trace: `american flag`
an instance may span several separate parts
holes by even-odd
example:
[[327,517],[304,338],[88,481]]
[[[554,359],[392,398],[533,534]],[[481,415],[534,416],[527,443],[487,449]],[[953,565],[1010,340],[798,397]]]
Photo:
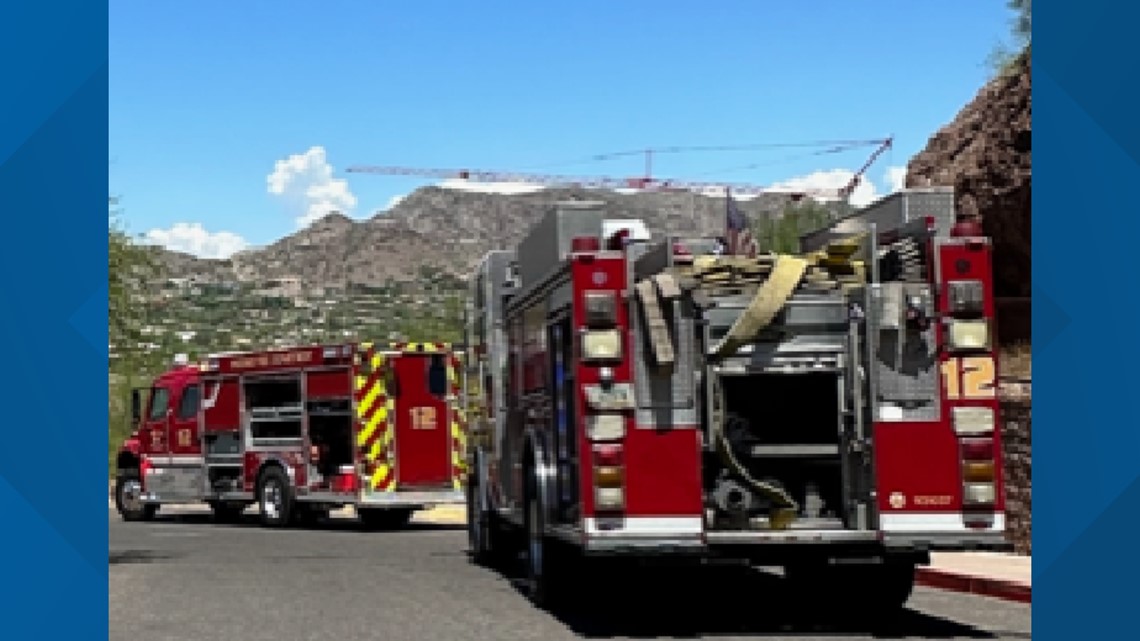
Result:
[[726,254],[731,255],[746,255],[752,257],[757,254],[757,244],[752,236],[746,216],[739,209],[730,192],[726,190],[727,208],[726,215],[726,239],[727,243]]

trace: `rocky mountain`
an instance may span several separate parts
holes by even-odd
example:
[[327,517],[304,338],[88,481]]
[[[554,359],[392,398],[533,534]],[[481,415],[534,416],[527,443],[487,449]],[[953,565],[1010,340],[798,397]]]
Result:
[[1030,297],[1031,289],[1031,62],[1028,50],[1003,74],[989,82],[957,116],[930,139],[925,149],[914,157],[908,165],[907,186],[954,185],[960,216],[978,218],[994,243],[996,294],[1003,297]]
[[[295,276],[305,288],[343,289],[349,285],[381,286],[387,282],[410,282],[421,278],[429,271],[463,277],[488,250],[514,246],[553,202],[565,200],[602,200],[612,218],[642,218],[654,233],[716,233],[724,225],[725,199],[709,197],[683,192],[644,192],[632,194],[576,189],[547,189],[533,193],[505,195],[429,187],[417,190],[389,210],[361,222],[335,213],[264,248],[244,251],[227,260],[206,260],[171,252],[163,252],[170,277],[192,277],[201,282],[261,282]],[[788,203],[785,196],[765,195],[737,203],[754,220],[781,215]]]

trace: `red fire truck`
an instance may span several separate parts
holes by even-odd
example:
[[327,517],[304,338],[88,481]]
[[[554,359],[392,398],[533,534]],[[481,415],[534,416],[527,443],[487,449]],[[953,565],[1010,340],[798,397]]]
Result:
[[[473,558],[481,562],[523,557],[529,595],[539,606],[550,602],[581,568],[613,554],[649,562],[722,560],[783,567],[791,589],[806,589],[807,598],[897,610],[910,598],[917,565],[928,564],[930,550],[1006,549],[998,416],[990,244],[973,225],[954,221],[953,193],[938,189],[896,194],[801,240],[808,257],[720,257],[716,240],[665,237],[652,241],[603,232],[607,222],[601,203],[565,203],[551,210],[515,249],[488,254],[472,277],[467,331],[469,407],[472,430],[468,491],[469,537]],[[734,262],[744,275],[768,272],[739,288],[701,267]]]
[[414,511],[433,505],[463,502],[465,427],[459,407],[462,371],[459,355],[444,343],[396,343],[382,350],[369,342],[218,355],[192,366],[184,358],[154,381],[144,402],[142,390],[132,391],[132,407],[135,431],[118,453],[115,501],[123,520],[150,520],[162,505],[207,502],[219,520],[232,520],[249,506],[257,503],[263,524],[277,527],[324,518],[330,510],[352,505],[367,527],[396,527],[408,522]]

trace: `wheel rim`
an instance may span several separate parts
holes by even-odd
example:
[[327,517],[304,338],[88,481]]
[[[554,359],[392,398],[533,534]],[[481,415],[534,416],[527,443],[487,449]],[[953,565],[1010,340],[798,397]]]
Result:
[[542,557],[543,551],[542,538],[539,521],[538,502],[532,499],[528,508],[529,552],[530,572],[533,580],[536,582],[542,577]]
[[262,501],[262,512],[269,518],[275,520],[279,518],[282,511],[282,493],[279,483],[274,480],[270,480],[265,486],[263,490]]
[[141,483],[137,480],[132,479],[124,482],[120,492],[120,502],[125,512],[138,512],[142,510],[143,504],[141,499],[142,489]]

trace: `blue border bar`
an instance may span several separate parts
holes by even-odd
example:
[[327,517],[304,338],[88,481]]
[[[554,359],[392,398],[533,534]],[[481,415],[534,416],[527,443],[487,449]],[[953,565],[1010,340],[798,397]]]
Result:
[[7,237],[0,259],[4,285],[3,349],[9,356],[2,391],[4,447],[0,460],[0,548],[5,552],[0,577],[0,637],[8,639],[107,639],[107,435],[107,262],[105,206],[108,193],[108,104],[107,3],[89,0],[5,3],[0,21],[0,115],[0,200]]
[[1140,318],[1136,313],[1140,220],[1136,206],[1140,175],[1140,137],[1135,96],[1137,78],[1136,27],[1140,6],[1129,2],[1045,0],[1036,4],[1033,80],[1035,132],[1033,323],[1036,381],[1034,556],[1036,626],[1041,640],[1137,638],[1135,579],[1140,573],[1137,539],[1140,521],[1140,422],[1137,418],[1137,368],[1140,363]]

